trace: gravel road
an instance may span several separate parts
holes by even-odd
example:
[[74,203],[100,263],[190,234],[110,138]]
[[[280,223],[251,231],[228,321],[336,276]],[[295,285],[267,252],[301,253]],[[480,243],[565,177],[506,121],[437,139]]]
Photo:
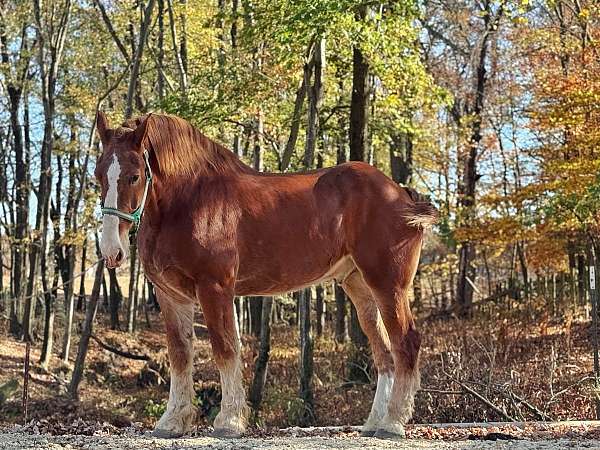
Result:
[[153,438],[144,434],[132,432],[114,436],[98,436],[31,434],[18,428],[0,429],[0,449],[20,450],[29,449],[87,449],[91,450],[110,449],[147,449],[151,450],[160,449],[201,449],[222,450],[226,449],[247,450],[255,449],[266,450],[284,449],[297,450],[338,449],[449,449],[510,449],[521,450],[530,449],[549,450],[583,448],[591,448],[600,449],[600,440],[593,440],[577,438],[550,440],[512,440],[494,441],[466,440],[450,441],[415,439],[408,439],[400,441],[392,441],[343,435],[339,436],[321,436],[297,437],[288,435],[277,437],[255,438],[243,438],[234,440],[220,439],[209,437],[193,437],[170,440]]

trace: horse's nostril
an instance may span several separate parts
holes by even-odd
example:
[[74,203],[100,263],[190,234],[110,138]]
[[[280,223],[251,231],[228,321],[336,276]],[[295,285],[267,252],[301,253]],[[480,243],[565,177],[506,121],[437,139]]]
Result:
[[123,252],[120,250],[119,250],[116,256],[116,262],[121,262],[121,261],[123,258]]

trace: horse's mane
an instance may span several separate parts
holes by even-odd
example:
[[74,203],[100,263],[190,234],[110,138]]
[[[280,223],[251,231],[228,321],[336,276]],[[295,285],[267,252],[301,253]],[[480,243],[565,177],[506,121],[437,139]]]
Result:
[[158,163],[161,174],[167,177],[186,175],[190,177],[206,174],[224,174],[233,171],[245,171],[249,168],[240,161],[236,155],[222,145],[207,137],[185,120],[174,116],[152,113],[124,122],[123,127],[134,130],[147,119],[147,139]]

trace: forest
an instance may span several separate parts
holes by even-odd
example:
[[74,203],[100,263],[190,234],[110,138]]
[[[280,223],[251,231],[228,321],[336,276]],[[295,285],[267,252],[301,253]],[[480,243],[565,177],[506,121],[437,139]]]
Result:
[[[408,0],[388,2],[349,0],[0,0],[0,424],[21,424],[51,433],[87,433],[88,427],[149,429],[165,410],[170,385],[164,327],[152,283],[146,279],[133,238],[128,263],[117,269],[105,268],[100,253],[100,188],[93,171],[102,148],[97,135],[97,113],[102,110],[114,125],[151,111],[181,116],[259,172],[300,172],[355,161],[367,162],[432,203],[440,211],[440,222],[427,232],[410,302],[422,337],[421,388],[416,397],[414,423],[600,419],[596,281],[600,266],[600,6],[595,0]],[[368,416],[376,381],[372,357],[354,307],[338,283],[329,283],[286,295],[235,298],[252,426],[268,427],[358,425]],[[195,386],[199,427],[209,426],[217,413],[221,394],[201,309],[194,320],[196,339]]]

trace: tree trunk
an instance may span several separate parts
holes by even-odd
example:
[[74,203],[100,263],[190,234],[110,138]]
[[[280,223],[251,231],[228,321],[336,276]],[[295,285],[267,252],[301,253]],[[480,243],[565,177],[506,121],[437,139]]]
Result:
[[413,164],[413,147],[412,136],[408,133],[401,133],[393,136],[390,148],[390,163],[392,179],[397,183],[401,185],[409,186],[412,184]]
[[254,337],[260,338],[261,334],[263,304],[266,297],[258,296],[256,297],[247,298],[249,302],[250,324],[250,332]]
[[297,91],[292,115],[291,126],[289,136],[281,158],[279,170],[283,172],[288,169],[296,144],[299,132],[304,101],[305,100],[311,71],[312,57],[309,62],[305,63],[303,70],[303,76]]
[[[300,336],[300,397],[303,402],[303,409],[300,419],[300,425],[305,426],[312,424],[315,418],[314,409],[314,398],[312,382],[313,374],[313,343],[311,331],[311,306],[312,288],[305,288],[298,293],[298,317]],[[303,160],[305,168],[309,170],[313,168],[318,133],[320,108],[323,94],[323,77],[325,54],[325,38],[319,38],[313,52],[313,65],[314,70],[313,83],[308,90],[308,118],[304,156]],[[310,72],[305,84],[310,85]]]
[[413,282],[413,292],[414,296],[413,307],[415,311],[420,312],[423,306],[422,301],[422,275],[421,270],[422,269],[418,268],[415,275]]
[[236,313],[237,325],[240,334],[243,334],[243,297],[235,297],[234,302],[235,309]]
[[77,303],[77,311],[83,311],[85,300],[85,273],[83,273],[85,269],[87,260],[86,255],[87,257],[87,238],[85,238],[83,244],[81,260],[81,270],[82,274],[80,278],[80,282],[78,298]]
[[460,245],[459,252],[459,268],[457,286],[456,300],[458,308],[458,315],[463,318],[470,318],[472,314],[473,289],[467,280],[474,282],[475,276],[475,269],[472,264],[474,257],[475,249],[473,244],[469,242],[465,242]]
[[300,376],[300,389],[299,394],[300,398],[303,402],[303,409],[300,418],[300,426],[306,426],[310,425],[315,421],[314,408],[314,400],[312,383],[313,373],[313,344],[311,332],[311,319],[310,315],[312,290],[309,288],[299,291],[299,306],[298,310],[299,314],[300,336],[300,358],[299,362]]
[[[470,136],[468,143],[467,154],[464,160],[463,178],[458,187],[458,201],[461,212],[461,219],[458,226],[468,226],[473,219],[474,210],[476,203],[476,185],[479,178],[477,171],[478,150],[482,139],[482,127],[484,107],[486,96],[488,54],[490,37],[502,16],[503,6],[501,6],[492,24],[491,9],[491,2],[485,2],[486,11],[481,15],[484,25],[484,33],[481,40],[475,73],[473,103],[461,114],[456,112],[456,103],[454,109],[454,114],[457,125],[461,126],[462,119],[469,115]],[[469,241],[460,243],[459,252],[459,276],[457,281],[456,300],[459,317],[468,318],[472,316],[473,288],[471,284],[475,282],[476,271],[473,264],[476,253],[475,244]],[[466,280],[470,279],[471,283]]]
[[36,237],[32,242],[29,259],[29,276],[23,324],[23,336],[26,341],[32,341],[35,302],[33,296],[38,268],[38,261],[40,254],[44,257],[46,248],[49,203],[51,187],[51,159],[54,141],[55,90],[59,67],[61,62],[71,9],[71,0],[65,0],[64,5],[57,9],[60,13],[50,17],[49,21],[43,14],[39,0],[33,1],[38,53],[38,62],[42,84],[42,99],[44,114],[44,129],[40,160],[40,176],[39,180],[36,217]]
[[238,45],[237,41],[238,37],[238,24],[237,19],[239,4],[239,0],[232,0],[231,24],[230,37],[231,35],[231,46],[235,49]]
[[349,381],[364,383],[368,383],[371,381],[370,374],[372,363],[370,355],[367,337],[361,329],[356,310],[351,301],[350,303],[350,314],[349,335],[352,346],[348,359],[347,368],[347,377]]
[[[28,185],[29,177],[28,173],[29,159],[26,145],[24,145],[19,114],[20,105],[23,94],[23,88],[29,69],[29,64],[31,59],[26,30],[27,25],[23,24],[18,59],[11,61],[10,54],[15,50],[10,47],[5,25],[0,28],[0,51],[2,64],[6,67],[13,65],[18,69],[13,73],[5,73],[6,91],[8,95],[9,105],[10,126],[15,156],[14,188],[15,192],[15,207],[16,211],[14,227],[11,273],[11,301],[9,314],[11,334],[20,334],[21,326],[18,315],[19,305],[23,290],[23,275],[25,270],[26,250],[25,239],[27,234],[29,215],[29,189]],[[24,111],[24,123],[26,138],[29,130],[29,116],[27,102],[25,100]]]
[[140,266],[141,262],[138,265],[138,271],[137,271],[135,287],[134,294],[135,313],[134,315],[133,330],[136,331],[138,330],[138,324],[140,308],[140,302],[139,287],[141,267]]
[[148,294],[147,303],[149,305],[156,310],[160,310],[160,306],[158,303],[154,289],[152,283],[147,278],[147,290]]
[[316,333],[318,337],[322,335],[325,323],[325,310],[324,293],[324,289],[322,285],[318,285],[316,288]]
[[104,265],[103,261],[100,261],[96,269],[93,288],[89,303],[86,309],[86,316],[83,327],[72,377],[68,389],[70,397],[76,400],[78,399],[78,387],[82,378],[86,356],[93,327],[93,322],[96,314]]
[[139,39],[137,45],[136,50],[132,64],[126,99],[125,118],[128,119],[132,116],[133,110],[133,99],[139,76],[139,71],[145,45],[149,31],[153,8],[157,0],[148,0],[139,34]]
[[[359,47],[353,47],[353,79],[351,103],[349,135],[350,139],[350,160],[363,162],[368,154],[368,128],[370,104],[370,89],[369,64]],[[360,326],[354,305],[350,302],[350,309],[349,336],[354,347],[348,359],[348,371],[349,379],[353,381],[364,381],[365,377],[363,368],[365,364],[364,355],[368,355],[368,341]],[[358,17],[359,20],[363,20],[367,13],[366,7],[361,7]]]
[[586,277],[585,256],[582,254],[577,254],[577,274],[578,296],[578,300],[580,305],[584,305],[586,301]]
[[[323,82],[325,51],[325,39],[321,38],[316,42],[313,54],[313,65],[314,73],[313,82],[308,91],[308,118],[304,158],[304,164],[305,168],[309,169],[313,168],[316,146],[316,142],[319,129],[319,115],[323,94]],[[310,85],[311,76],[306,81]]]
[[135,239],[131,246],[130,261],[130,276],[128,292],[127,322],[127,333],[134,333],[134,324],[135,320],[136,308],[135,310],[136,303],[134,299],[135,293],[134,293],[136,285],[138,265],[137,254],[137,244]]
[[181,7],[182,11],[180,15],[181,31],[181,37],[179,46],[180,48],[181,59],[183,68],[186,74],[188,73],[188,61],[187,38],[187,0],[179,0]]
[[[70,243],[61,243],[57,241],[60,239],[60,230],[55,227],[55,248],[56,260],[59,266],[64,288],[65,324],[65,329],[62,353],[63,361],[67,363],[70,350],[70,342],[71,330],[73,322],[74,306],[74,285],[75,281],[72,278],[75,266],[75,246]],[[75,166],[78,156],[75,152],[71,150],[69,156],[69,164],[68,168],[69,180],[69,186],[66,209],[64,216],[64,229],[72,232],[76,232],[76,222],[75,217],[77,213],[76,197],[77,185],[77,180]],[[54,223],[60,224],[61,209],[60,205],[61,201],[61,189],[62,175],[59,173],[56,189],[56,204],[53,209]],[[72,148],[78,148],[77,143],[78,131],[74,117],[70,117],[71,134],[70,143]],[[58,157],[59,164],[58,166],[60,172],[62,168],[60,162],[62,158]]]
[[55,292],[49,292],[44,294],[45,309],[43,342],[40,358],[40,366],[47,371],[50,362],[53,345],[54,322],[55,316],[55,310],[54,306],[55,300]]
[[[353,53],[353,79],[351,103],[350,118],[350,130],[349,134],[350,142],[350,160],[357,161],[364,161],[368,153],[368,131],[370,95],[369,64],[365,58],[360,48],[354,46]],[[362,16],[364,19],[364,8],[360,8],[363,10]]]
[[109,277],[109,284],[110,294],[109,298],[110,316],[111,329],[116,330],[120,330],[119,311],[120,306],[122,302],[123,297],[117,278],[115,269],[108,269]]
[[336,313],[335,326],[335,338],[337,342],[341,343],[345,343],[348,339],[348,330],[346,318],[347,318],[347,306],[346,308],[347,300],[346,295],[343,289],[340,284],[336,282],[334,286],[335,292]]
[[[339,343],[345,343],[348,339],[347,312],[347,297],[340,283],[336,281],[334,284],[334,292],[336,309],[335,314],[335,340]],[[340,132],[337,144],[336,164],[342,164],[346,162],[348,158],[346,144],[345,123],[341,117],[338,126]],[[340,92],[344,92],[342,81],[340,81]],[[343,96],[341,95],[338,104],[343,104]]]
[[159,102],[162,103],[164,99],[165,89],[164,54],[164,0],[158,0],[158,32],[157,45],[158,49],[157,54],[157,85]]
[[529,299],[529,279],[527,263],[525,252],[522,242],[517,242],[517,246],[516,248],[521,270],[524,292],[525,299]]
[[57,295],[57,288],[60,276],[60,271],[63,264],[63,258],[61,240],[61,225],[62,183],[63,176],[62,163],[62,157],[60,154],[56,156],[57,169],[56,196],[56,203],[51,203],[51,218],[53,225],[53,242],[54,264],[53,288],[49,292],[46,280],[46,257],[42,253],[41,264],[41,270],[43,282],[45,311],[44,322],[44,332],[40,362],[42,368],[47,369],[50,361],[53,344],[53,336],[55,312],[55,302]]
[[259,411],[263,396],[264,389],[266,382],[270,349],[271,319],[273,297],[263,297],[262,301],[260,342],[258,356],[255,365],[254,377],[249,394],[249,400],[255,415],[258,416]]
[[183,98],[185,98],[187,94],[187,71],[186,67],[187,63],[184,63],[181,51],[181,48],[187,48],[184,44],[185,36],[185,29],[182,38],[182,43],[180,47],[179,43],[173,7],[173,0],[167,0],[167,7],[169,15],[169,22],[174,55],[176,60],[179,78],[179,89]]

